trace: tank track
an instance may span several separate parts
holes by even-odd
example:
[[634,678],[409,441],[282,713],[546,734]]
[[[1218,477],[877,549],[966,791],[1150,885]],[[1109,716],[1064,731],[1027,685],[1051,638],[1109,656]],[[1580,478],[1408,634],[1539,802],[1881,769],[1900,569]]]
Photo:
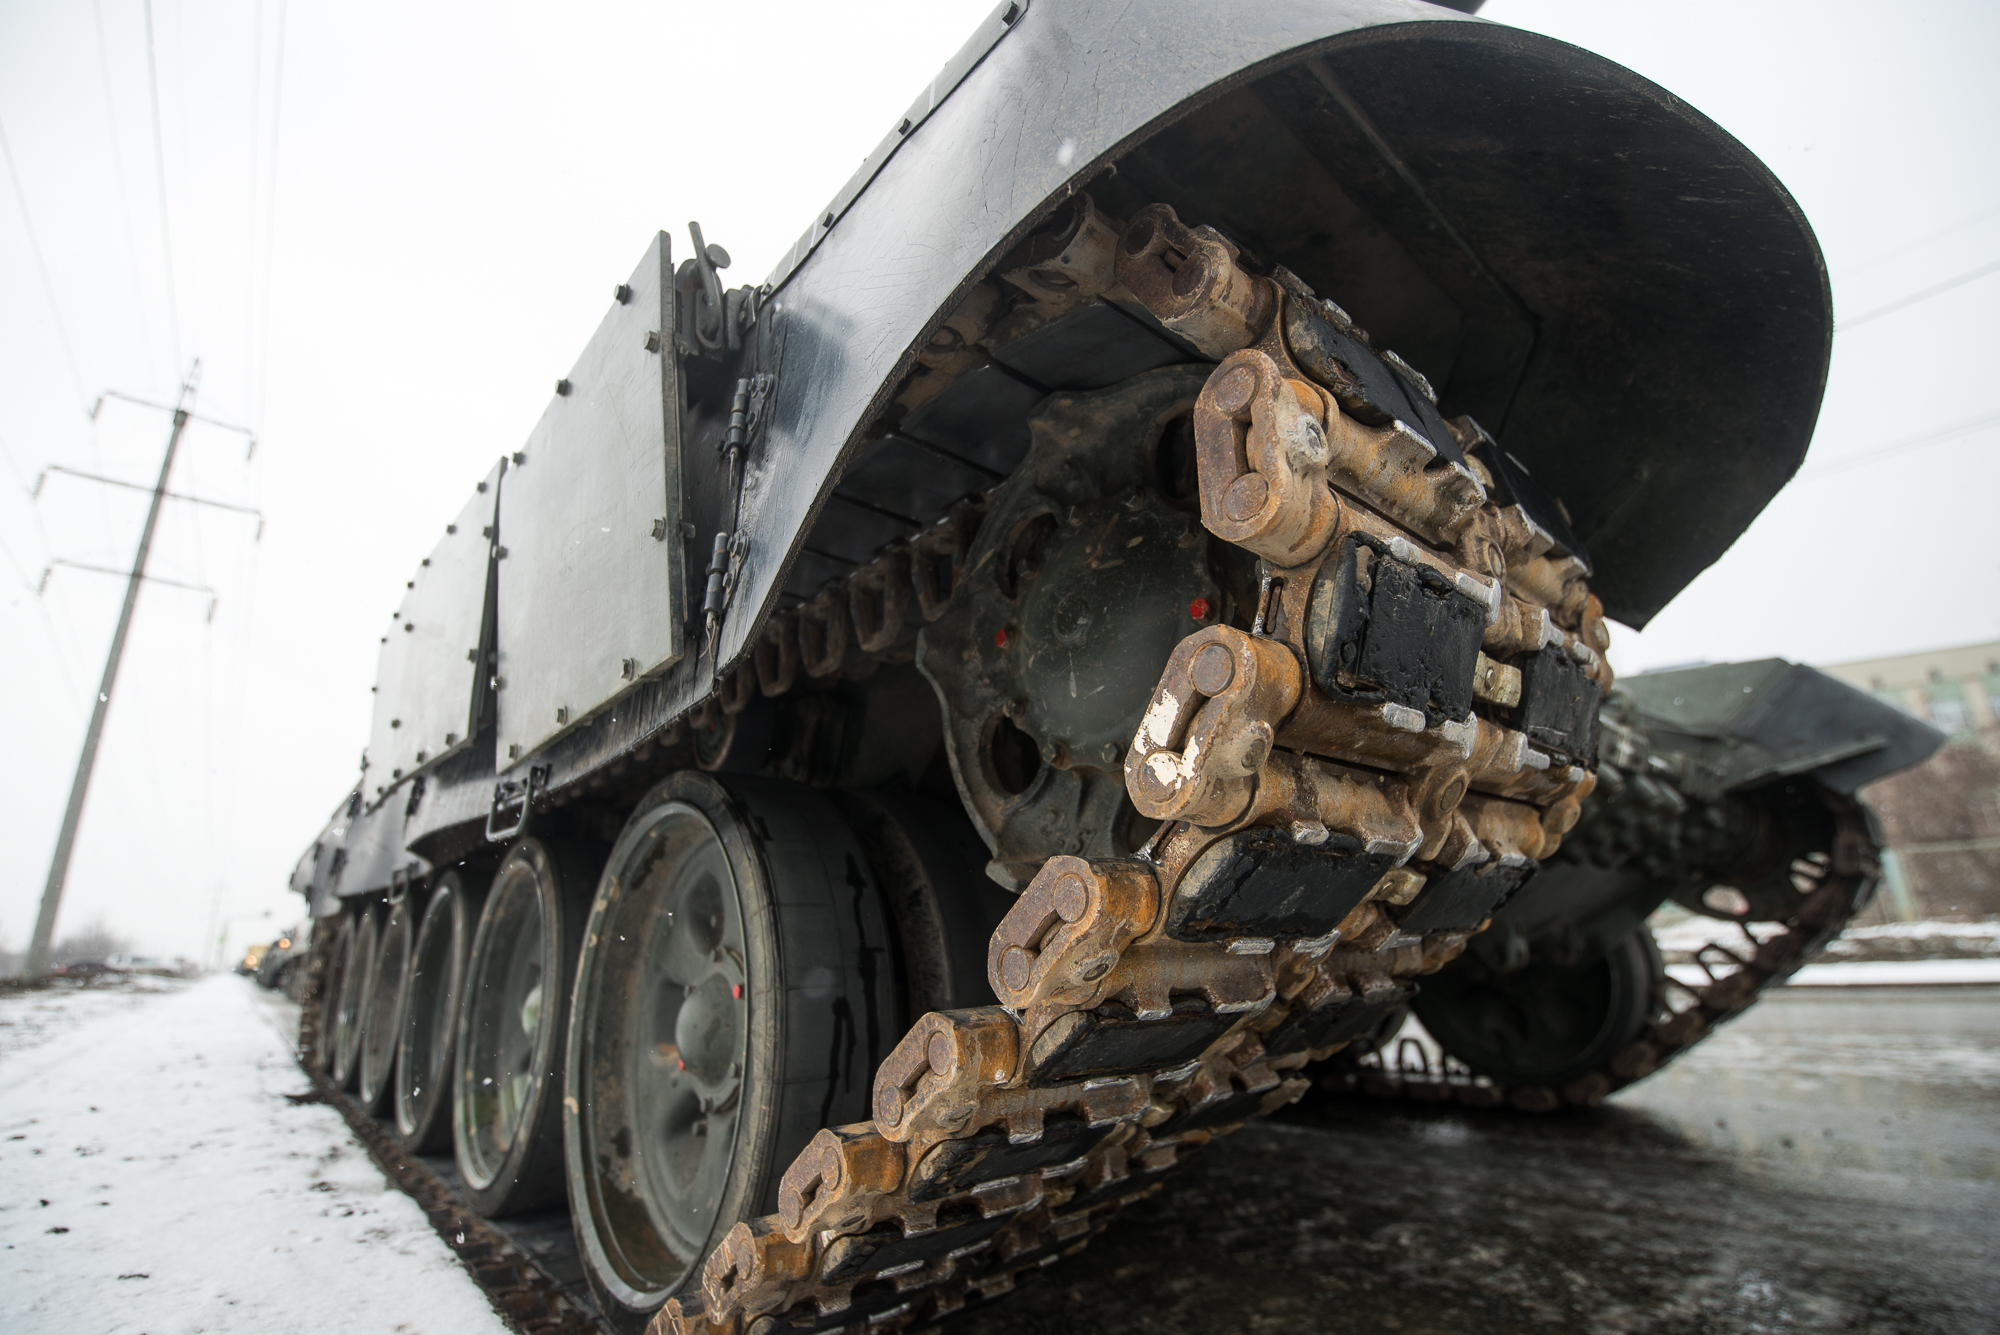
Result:
[[1156,1191],[1182,1158],[1310,1089],[1306,1068],[1380,1028],[1563,840],[1591,790],[1596,704],[1611,681],[1602,608],[1585,583],[1586,568],[1511,492],[1503,456],[1471,419],[1443,423],[1422,380],[1288,274],[1250,275],[1228,240],[1155,204],[1116,230],[1085,203],[1062,254],[1075,287],[1103,292],[1112,282],[1089,258],[1115,259],[1116,288],[1219,363],[1199,393],[1193,419],[1202,527],[1260,562],[1253,625],[1206,624],[1174,648],[1122,762],[1125,791],[1157,831],[1134,858],[1047,857],[989,940],[988,978],[1000,1005],[923,1015],[876,1071],[872,1121],[822,1129],[782,1176],[776,1214],[738,1223],[703,1264],[700,1289],[671,1299],[649,1328],[656,1335],[767,1335],[928,1329],[1086,1245],[1126,1203]]
[[[1000,1004],[923,1015],[876,1071],[872,1121],[821,1129],[781,1178],[776,1214],[737,1223],[703,1265],[699,1287],[671,1300],[648,1328],[655,1335],[919,1331],[1007,1292],[1026,1275],[1082,1249],[1125,1205],[1159,1191],[1185,1156],[1307,1092],[1310,1066],[1377,1032],[1564,840],[1591,790],[1597,700],[1610,685],[1607,630],[1581,561],[1476,423],[1439,419],[1427,384],[1286,272],[1251,275],[1228,240],[1155,204],[1119,227],[1081,198],[1065,236],[1047,255],[1069,293],[1138,303],[1217,363],[1195,402],[1194,437],[1202,527],[1258,559],[1254,620],[1205,624],[1173,650],[1122,762],[1124,790],[1157,831],[1133,858],[1046,857],[988,942],[988,977]],[[899,660],[909,611],[935,623],[989,545],[976,501],[772,621],[694,725],[726,748],[729,721],[750,703],[847,669],[851,654]],[[1731,974],[1669,1023],[1681,1047],[1729,1012]],[[1832,878],[1800,912],[1799,943],[1846,920]],[[447,1242],[481,1237],[446,1198]],[[1868,859],[1834,850],[1833,878]],[[1792,947],[1766,943],[1772,977]]]
[[[1499,1085],[1459,1069],[1389,1066],[1378,1048],[1365,1048],[1358,1062],[1317,1073],[1319,1086],[1346,1094],[1538,1113],[1597,1103],[1695,1046],[1815,956],[1851,919],[1875,870],[1877,853],[1859,809],[1834,798],[1837,824],[1834,848],[1826,860],[1800,866],[1797,876],[1814,881],[1784,932],[1759,942],[1749,935],[1748,956],[1713,945],[1696,956],[1712,980],[1699,988],[1668,980],[1690,1003],[1669,1012],[1599,1069],[1561,1088]],[[1255,1116],[1298,1098],[1306,1071],[1290,1061],[1271,1064],[1272,1085],[1252,1076],[1226,1104],[1201,1106],[1194,1080],[1156,1083],[1159,1105],[1173,1108],[1157,1127],[1085,1158],[1081,1167],[1042,1176],[1043,1199],[1032,1209],[1006,1216],[1003,1227],[974,1236],[945,1232],[946,1254],[986,1242],[983,1264],[960,1264],[945,1285],[897,1292],[903,1303],[856,1313],[849,1290],[849,1314],[874,1316],[877,1329],[920,1307],[930,1316],[949,1315],[1007,1293],[1027,1274],[1082,1250],[1124,1206],[1159,1192],[1185,1157]],[[607,1330],[503,1234],[477,1215],[327,1078],[315,1060],[331,935],[324,933],[309,955],[301,1009],[299,1056],[313,1087],[308,1097],[337,1109],[389,1180],[417,1201],[434,1227],[511,1327],[526,1335]],[[688,1303],[654,1330],[686,1329]]]
[[1697,987],[1667,974],[1658,1014],[1640,1035],[1597,1068],[1559,1087],[1496,1083],[1447,1058],[1434,1067],[1430,1053],[1416,1040],[1370,1046],[1319,1076],[1320,1087],[1347,1094],[1539,1113],[1570,1107],[1595,1105],[1695,1047],[1817,956],[1864,906],[1879,868],[1879,853],[1860,808],[1850,800],[1824,793],[1836,819],[1833,848],[1821,858],[1795,863],[1792,878],[1804,897],[1781,933],[1760,940],[1742,923],[1745,953],[1716,943],[1703,947],[1694,958],[1709,980]]
[[594,1314],[578,1305],[558,1281],[544,1271],[504,1233],[476,1214],[432,1171],[402,1148],[390,1133],[326,1076],[320,1056],[322,1010],[326,991],[325,982],[336,934],[318,933],[311,948],[301,1002],[298,1056],[313,1088],[293,1101],[321,1102],[337,1110],[387,1179],[419,1204],[432,1226],[510,1327],[523,1335],[611,1335]]

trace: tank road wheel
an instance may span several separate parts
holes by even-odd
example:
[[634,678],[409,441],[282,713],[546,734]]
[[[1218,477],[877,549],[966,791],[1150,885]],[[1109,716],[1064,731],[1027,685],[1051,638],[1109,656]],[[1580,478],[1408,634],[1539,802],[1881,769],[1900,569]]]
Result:
[[451,1144],[450,1091],[456,1022],[464,991],[465,965],[482,898],[464,869],[456,869],[439,878],[414,932],[400,1033],[397,1042],[392,1104],[397,1138],[404,1148],[418,1154],[446,1150]]
[[345,960],[334,1012],[332,1080],[337,1088],[347,1090],[358,1084],[362,1040],[366,1025],[367,1009],[373,988],[373,973],[379,954],[379,925],[372,905],[363,905],[352,912],[343,953]]
[[636,1333],[666,1300],[698,1280],[702,1259],[738,1220],[774,1210],[778,1177],[818,1128],[866,1118],[873,1071],[906,1028],[887,917],[866,857],[831,802],[808,788],[778,781],[683,772],[661,783],[639,804],[613,849],[587,925],[571,1023],[564,1116],[571,1201],[586,1271],[602,1313],[618,1329]]
[[307,985],[312,991],[314,1022],[310,1036],[309,1060],[313,1068],[331,1077],[335,1062],[338,1004],[351,956],[351,916],[344,913],[330,916],[315,923],[312,951],[318,965],[317,970],[308,969]]
[[372,971],[361,1036],[357,1091],[362,1108],[371,1116],[386,1111],[402,1015],[411,944],[410,918],[413,906],[407,898],[389,905],[386,921],[379,932],[379,945]]
[[1418,1018],[1443,1049],[1475,1071],[1506,1085],[1559,1087],[1600,1066],[1637,1037],[1660,1006],[1665,967],[1650,932],[1643,925],[1616,942],[1601,958],[1567,966],[1532,956],[1525,967],[1506,973],[1495,972],[1475,955],[1468,954],[1423,982],[1412,1004]]
[[481,1216],[496,1217],[559,1202],[563,1194],[559,1095],[566,1010],[581,917],[602,856],[595,849],[565,841],[522,838],[500,866],[476,928],[466,974],[466,999],[458,1016],[455,1037],[453,1135],[456,1161],[470,1204]]

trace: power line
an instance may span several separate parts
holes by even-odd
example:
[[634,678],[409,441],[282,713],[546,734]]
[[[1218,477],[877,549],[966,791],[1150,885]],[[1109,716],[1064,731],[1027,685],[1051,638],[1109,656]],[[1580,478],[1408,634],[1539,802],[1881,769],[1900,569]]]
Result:
[[1999,214],[2000,204],[1995,204],[1938,230],[1913,239],[1860,263],[1842,270],[1842,277],[1848,277],[1869,270],[1930,243]]
[[[43,553],[52,555],[56,549],[43,523],[39,505],[30,505],[29,512],[41,541]],[[11,447],[6,444],[4,438],[0,438],[0,454],[6,457],[10,469],[21,481],[23,494],[33,497],[33,491],[26,483],[15,459]]]
[[[141,279],[142,270],[129,200],[129,193],[122,153],[122,141],[117,130],[117,114],[108,54],[108,46],[102,12],[102,0],[92,0],[98,49],[101,84],[105,102],[108,132],[113,154],[115,180],[133,280],[136,286]],[[151,367],[154,353],[150,338],[150,323],[142,317],[137,323],[147,366]]]
[[264,269],[262,289],[262,311],[259,323],[259,342],[255,365],[255,396],[251,416],[251,422],[261,424],[268,370],[268,348],[270,332],[277,176],[288,12],[288,0],[280,0],[278,9],[269,151],[265,175],[266,199],[262,253]]
[[1841,332],[1875,319],[1896,312],[1979,278],[2000,270],[2000,259],[1874,309],[1854,318],[1836,323],[1836,332]]
[[1802,471],[1795,480],[1801,482],[1818,479],[1980,431],[2000,421],[2000,411],[1990,411],[1934,430],[1898,440],[1872,450],[1831,461],[1824,465]]
[[213,595],[216,591],[211,587],[151,574],[135,575],[129,570],[80,562],[64,558],[56,558],[50,562],[43,579],[45,585],[49,572],[57,568],[63,568],[110,575],[130,579],[137,579],[187,590]]
[[0,122],[0,155],[4,155],[9,175],[45,297],[58,334],[67,366],[80,404],[88,398],[47,266],[4,126]]
[[0,538],[0,553],[4,553],[10,566],[12,566],[24,589],[34,591],[34,583],[28,577],[26,571],[10,548],[5,543],[4,538]]
[[[195,505],[227,510],[255,517],[259,522],[258,531],[261,535],[264,518],[263,512],[255,507],[219,501],[172,491],[160,493],[171,499]],[[51,463],[45,468],[44,473],[55,473],[125,489],[151,493],[155,487],[84,472]],[[41,485],[38,481],[32,493],[38,498]],[[193,421],[195,415],[190,413],[186,417]]]
[[244,348],[244,411],[247,416],[254,405],[254,368],[257,298],[257,236],[261,132],[262,66],[264,3],[258,0],[253,21],[252,57],[252,92],[249,131],[249,155],[246,189]]
[[182,364],[175,271],[171,234],[161,118],[160,114],[152,0],[144,1],[148,80],[159,201],[160,219],[165,264],[171,341],[175,366]]
[[0,458],[4,458],[19,487],[24,494],[32,494],[32,489],[11,450],[6,444],[4,437],[0,437]]

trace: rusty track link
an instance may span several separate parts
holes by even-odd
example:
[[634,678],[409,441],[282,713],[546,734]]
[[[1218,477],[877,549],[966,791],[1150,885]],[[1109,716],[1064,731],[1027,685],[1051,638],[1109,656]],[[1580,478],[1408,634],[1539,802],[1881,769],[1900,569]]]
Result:
[[577,1306],[559,1284],[499,1230],[476,1214],[431,1170],[405,1151],[375,1118],[369,1116],[320,1070],[316,1057],[328,953],[316,939],[309,965],[308,981],[302,1006],[298,1053],[313,1089],[310,1097],[337,1110],[387,1178],[420,1205],[433,1228],[484,1291],[503,1320],[521,1335],[554,1335],[558,1332],[574,1332],[578,1335],[612,1335],[592,1314]]
[[1808,892],[1783,932],[1760,942],[1744,927],[1746,954],[1714,944],[1700,950],[1695,961],[1710,978],[1698,987],[1667,976],[1665,991],[1686,1000],[1678,1007],[1663,995],[1661,1010],[1642,1036],[1613,1055],[1604,1065],[1558,1088],[1498,1084],[1452,1063],[1432,1070],[1427,1055],[1406,1064],[1401,1043],[1390,1057],[1386,1048],[1371,1050],[1320,1076],[1321,1087],[1361,1096],[1455,1103],[1473,1107],[1507,1107],[1536,1114],[1566,1107],[1591,1106],[1652,1073],[1712,1035],[1721,1024],[1740,1015],[1820,953],[1865,904],[1865,887],[1879,872],[1879,854],[1857,805],[1826,793],[1835,811],[1836,830],[1828,861],[1818,868],[1818,886]]
[[[923,1015],[876,1070],[872,1121],[821,1129],[781,1178],[776,1214],[739,1222],[705,1261],[699,1287],[669,1301],[649,1327],[653,1335],[877,1335],[930,1328],[1084,1246],[1125,1204],[1156,1192],[1184,1156],[1310,1089],[1306,1068],[1373,1030],[1411,996],[1413,979],[1444,967],[1573,827],[1597,779],[1589,765],[1609,637],[1583,561],[1534,518],[1501,453],[1471,419],[1444,422],[1426,385],[1287,273],[1250,275],[1227,239],[1151,205],[1120,230],[1084,200],[1061,259],[1077,292],[1123,291],[1216,362],[1191,421],[1202,527],[1260,562],[1254,625],[1205,625],[1171,653],[1120,766],[1125,794],[1158,831],[1137,857],[1046,857],[988,943],[988,980],[1001,1004]],[[886,654],[913,590],[928,624],[958,591],[927,579],[942,557],[976,571],[998,552],[967,504],[901,549],[776,619],[721,685],[707,722],[841,669],[849,647]],[[369,1120],[328,1090],[393,1179],[419,1197],[455,1248],[493,1236]],[[567,1328],[511,1248],[492,1257],[490,1291],[523,1330]],[[317,994],[301,1035],[310,1054],[318,1028]],[[1831,922],[1831,883],[1810,902]]]
[[[1125,793],[1158,831],[1136,858],[1047,857],[989,941],[987,978],[1001,1004],[922,1016],[876,1071],[872,1122],[822,1129],[782,1177],[776,1214],[738,1223],[704,1263],[700,1290],[672,1298],[650,1327],[654,1335],[861,1335],[927,1329],[1080,1246],[1186,1154],[1305,1093],[1305,1068],[1375,1028],[1411,995],[1413,977],[1441,969],[1573,827],[1597,777],[1588,767],[1608,636],[1584,566],[1514,499],[1495,499],[1476,423],[1443,423],[1417,381],[1392,396],[1345,373],[1375,356],[1337,310],[1289,278],[1247,274],[1227,240],[1156,205],[1141,211],[1115,240],[1116,282],[1219,364],[1200,391],[1192,417],[1202,526],[1260,560],[1262,591],[1250,629],[1211,624],[1172,651],[1122,763]],[[1399,413],[1428,419],[1421,435]]]

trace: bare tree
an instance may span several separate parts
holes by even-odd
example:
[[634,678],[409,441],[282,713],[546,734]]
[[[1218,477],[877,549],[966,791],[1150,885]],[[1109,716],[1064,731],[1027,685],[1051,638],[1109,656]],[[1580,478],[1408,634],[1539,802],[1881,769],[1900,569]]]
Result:
[[66,961],[76,959],[103,959],[114,953],[128,952],[132,949],[130,939],[114,931],[100,916],[81,928],[67,933],[54,944],[50,955],[51,961]]

